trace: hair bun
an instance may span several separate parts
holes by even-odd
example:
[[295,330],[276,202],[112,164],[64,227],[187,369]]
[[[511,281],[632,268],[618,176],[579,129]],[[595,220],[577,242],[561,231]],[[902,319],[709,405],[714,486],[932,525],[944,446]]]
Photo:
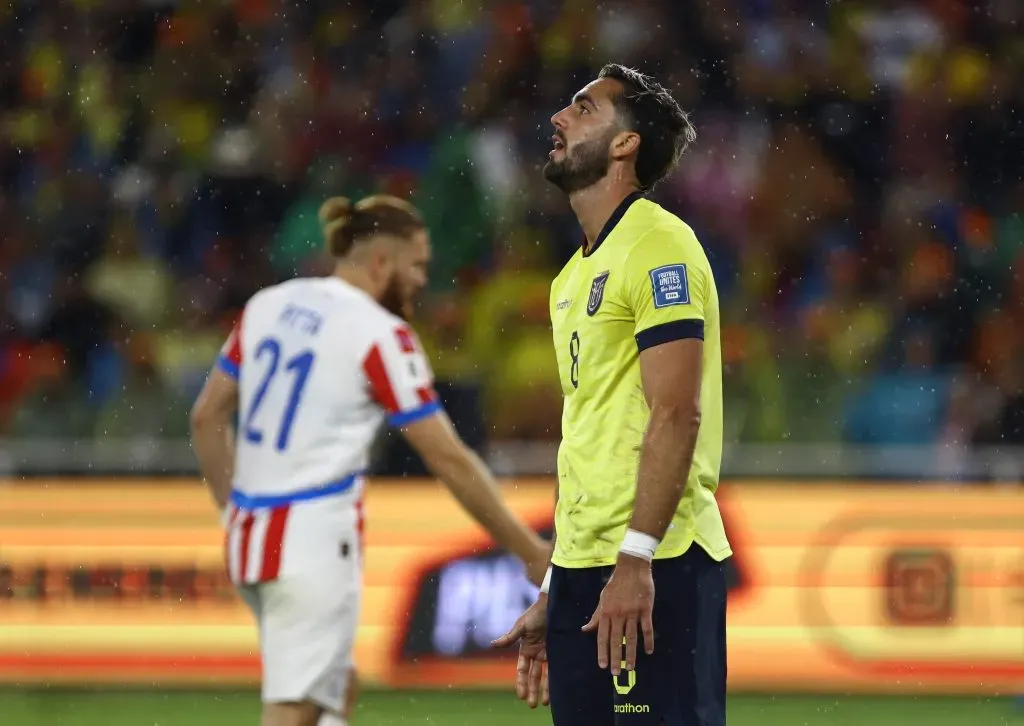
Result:
[[356,203],[344,197],[335,197],[327,199],[320,208],[319,215],[328,252],[336,259],[344,258],[356,243],[369,240],[379,235],[384,235],[406,240],[412,237],[417,231],[424,230],[425,226],[419,213],[411,203],[396,197],[385,195],[375,195],[363,199]]
[[332,197],[327,200],[321,205],[318,216],[322,225],[327,225],[333,222],[345,220],[352,215],[353,207],[352,203],[348,198],[342,197]]

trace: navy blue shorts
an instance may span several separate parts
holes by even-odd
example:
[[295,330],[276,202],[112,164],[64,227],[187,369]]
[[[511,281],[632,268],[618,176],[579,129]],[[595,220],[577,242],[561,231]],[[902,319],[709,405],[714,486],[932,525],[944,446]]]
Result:
[[652,568],[655,590],[653,616],[655,636],[654,654],[647,655],[639,638],[636,665],[632,678],[624,670],[615,680],[608,669],[601,670],[597,661],[596,632],[580,632],[597,607],[602,589],[612,573],[613,567],[574,569],[554,567],[549,589],[547,649],[550,702],[554,726],[724,726],[726,722],[726,576],[724,563],[716,562],[696,543],[683,556],[653,562]]

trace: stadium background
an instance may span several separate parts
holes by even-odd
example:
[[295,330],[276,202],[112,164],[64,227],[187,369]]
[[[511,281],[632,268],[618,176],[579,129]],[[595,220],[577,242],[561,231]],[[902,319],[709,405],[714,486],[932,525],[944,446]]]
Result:
[[[389,191],[415,200],[431,223],[437,263],[417,321],[457,428],[508,480],[509,495],[540,529],[549,526],[550,477],[561,409],[547,322],[547,283],[581,238],[565,201],[539,180],[553,114],[608,59],[656,73],[694,115],[699,141],[655,197],[689,221],[708,250],[722,298],[728,425],[723,498],[738,551],[734,576],[733,724],[996,724],[1024,722],[1008,696],[1024,684],[1024,455],[1024,7],[1014,0],[873,2],[606,0],[279,2],[275,0],[13,0],[0,13],[0,475],[0,600],[0,724],[69,726],[254,722],[252,630],[217,576],[217,534],[185,440],[188,407],[247,296],[276,280],[324,271],[315,211],[326,195]],[[370,507],[367,587],[375,606],[359,637],[373,686],[354,724],[534,723],[507,694],[493,691],[512,667],[480,652],[478,635],[500,627],[531,593],[507,558],[491,553],[398,440],[382,437]],[[501,594],[459,613],[450,608],[480,590]]]

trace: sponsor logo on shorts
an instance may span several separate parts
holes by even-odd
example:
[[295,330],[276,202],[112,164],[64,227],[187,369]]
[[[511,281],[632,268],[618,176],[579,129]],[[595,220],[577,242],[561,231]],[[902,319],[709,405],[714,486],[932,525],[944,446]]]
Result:
[[650,713],[650,706],[646,704],[618,704],[614,705],[614,712],[617,713],[629,714]]

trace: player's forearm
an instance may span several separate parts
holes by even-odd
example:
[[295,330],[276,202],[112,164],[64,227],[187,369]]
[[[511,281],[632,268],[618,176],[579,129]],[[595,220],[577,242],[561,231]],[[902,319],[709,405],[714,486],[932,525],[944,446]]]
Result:
[[235,433],[230,421],[212,418],[194,418],[192,422],[192,446],[198,462],[200,473],[207,485],[218,507],[222,509],[227,505],[232,487],[235,458]]
[[[550,549],[549,560],[552,558],[555,550],[557,539],[557,527],[552,527],[552,536],[550,544]],[[555,512],[557,515],[557,507],[559,499],[559,488],[556,481],[555,492]]]
[[685,490],[699,429],[700,415],[696,408],[689,407],[655,408],[651,412],[651,417],[642,443],[635,503],[630,528],[661,540],[664,536]]
[[478,456],[472,450],[467,449],[459,455],[432,462],[431,469],[444,482],[458,502],[465,508],[468,513],[488,531],[499,545],[527,561],[537,558],[538,548],[542,547],[540,538],[512,514],[501,497],[498,485]]
[[[540,587],[540,598],[546,598],[549,591],[551,579],[553,575],[553,566],[552,561],[555,550],[557,538],[557,529],[553,527],[546,565],[547,569]],[[555,492],[555,513],[557,519],[557,508],[559,497],[559,488],[556,481]]]

